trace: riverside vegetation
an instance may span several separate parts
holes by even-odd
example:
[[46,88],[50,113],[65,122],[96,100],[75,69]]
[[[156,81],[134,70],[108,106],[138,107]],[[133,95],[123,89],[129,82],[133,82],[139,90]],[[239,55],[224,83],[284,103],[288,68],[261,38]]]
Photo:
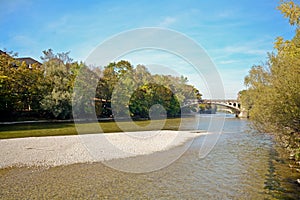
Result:
[[293,38],[289,40],[279,37],[276,39],[273,52],[269,53],[267,62],[263,65],[256,65],[252,67],[245,79],[246,90],[240,92],[240,97],[243,107],[249,110],[250,119],[255,128],[261,132],[273,134],[277,139],[290,153],[290,158],[299,161],[300,157],[300,73],[300,7],[292,1],[282,1],[278,8],[284,16],[288,19],[291,26],[295,27],[295,34]]
[[[81,62],[74,61],[69,57],[69,53],[55,53],[50,49],[43,52],[42,64],[38,62],[29,66],[24,62],[19,62],[12,54],[6,53],[0,54],[0,117],[2,121],[9,121],[35,119],[72,119],[72,101],[76,104],[77,99],[82,104],[77,107],[84,111],[87,117],[91,114],[94,106],[98,118],[103,118],[112,117],[111,101],[118,100],[119,107],[114,108],[115,114],[122,117],[125,113],[118,108],[129,102],[122,102],[122,97],[130,96],[129,106],[130,116],[135,119],[145,118],[149,118],[149,110],[156,111],[153,105],[161,104],[165,109],[165,113],[155,113],[159,115],[163,114],[169,117],[175,117],[180,115],[182,110],[179,105],[188,99],[200,99],[201,95],[197,89],[193,86],[189,85],[186,77],[176,77],[169,75],[152,75],[145,66],[141,65],[133,66],[127,61],[122,61],[110,63],[106,66],[90,67]],[[89,81],[97,81],[96,91],[93,100],[84,93],[94,89],[89,87]],[[74,95],[74,89],[75,85],[86,84],[84,88],[90,88]],[[80,72],[86,80],[80,80],[76,82],[76,78]],[[135,91],[128,91],[134,87]],[[187,111],[193,108],[186,107]],[[115,93],[115,99],[112,97]]]

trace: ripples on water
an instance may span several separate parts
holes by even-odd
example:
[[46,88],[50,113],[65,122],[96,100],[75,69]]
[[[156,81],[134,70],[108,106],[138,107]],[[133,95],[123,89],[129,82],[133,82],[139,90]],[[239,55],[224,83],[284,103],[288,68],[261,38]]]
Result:
[[[171,165],[161,170],[149,173],[141,174],[134,174],[117,171],[106,166],[100,163],[88,164],[76,164],[68,166],[55,167],[47,169],[43,168],[17,168],[0,170],[0,197],[4,199],[39,199],[43,198],[50,199],[72,199],[76,198],[93,199],[117,199],[121,198],[126,199],[272,199],[275,195],[268,194],[269,190],[266,187],[270,167],[270,153],[272,150],[272,143],[271,138],[265,135],[257,134],[249,129],[247,120],[241,120],[233,118],[227,118],[222,134],[217,144],[213,150],[205,159],[198,159],[199,147],[203,141],[203,137],[197,138],[193,143],[190,149],[179,159]],[[143,159],[151,159],[151,157],[144,156],[136,159],[142,163]],[[200,123],[199,129],[204,129],[200,126],[206,125]]]

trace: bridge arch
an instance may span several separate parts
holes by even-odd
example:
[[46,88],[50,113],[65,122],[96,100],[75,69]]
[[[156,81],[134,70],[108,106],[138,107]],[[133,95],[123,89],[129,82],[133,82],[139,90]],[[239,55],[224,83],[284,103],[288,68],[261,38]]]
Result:
[[215,100],[203,99],[199,100],[195,99],[188,99],[183,105],[183,107],[194,105],[205,104],[210,104],[215,105],[222,106],[226,108],[231,110],[233,114],[234,113],[235,113],[237,117],[240,114],[241,110],[241,105],[238,101],[234,99],[224,100]]

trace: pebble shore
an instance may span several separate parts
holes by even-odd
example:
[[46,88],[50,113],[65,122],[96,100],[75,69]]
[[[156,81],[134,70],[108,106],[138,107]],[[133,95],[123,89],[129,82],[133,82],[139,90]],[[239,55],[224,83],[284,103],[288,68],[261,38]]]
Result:
[[195,131],[165,131],[147,131],[135,132],[109,133],[82,135],[62,136],[40,137],[35,137],[0,140],[0,168],[12,167],[15,166],[19,167],[24,166],[44,166],[48,167],[66,165],[78,163],[83,163],[98,162],[121,158],[150,154],[160,151],[164,151],[180,145],[198,136],[208,134]]

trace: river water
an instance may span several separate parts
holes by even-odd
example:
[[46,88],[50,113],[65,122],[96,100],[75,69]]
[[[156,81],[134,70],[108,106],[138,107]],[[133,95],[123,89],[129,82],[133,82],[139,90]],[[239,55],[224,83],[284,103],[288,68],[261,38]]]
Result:
[[[231,116],[227,116],[222,134],[212,151],[203,159],[199,159],[199,146],[203,141],[203,136],[195,139],[187,152],[172,164],[160,170],[148,173],[136,174],[118,171],[100,163],[80,164],[48,168],[12,168],[0,170],[0,199],[7,199],[300,199],[300,187],[293,181],[297,174],[288,169],[287,162],[279,157],[270,136],[257,133],[251,130],[247,120],[238,119]],[[200,124],[199,129],[203,129],[205,125]],[[142,159],[149,159],[145,155]]]

